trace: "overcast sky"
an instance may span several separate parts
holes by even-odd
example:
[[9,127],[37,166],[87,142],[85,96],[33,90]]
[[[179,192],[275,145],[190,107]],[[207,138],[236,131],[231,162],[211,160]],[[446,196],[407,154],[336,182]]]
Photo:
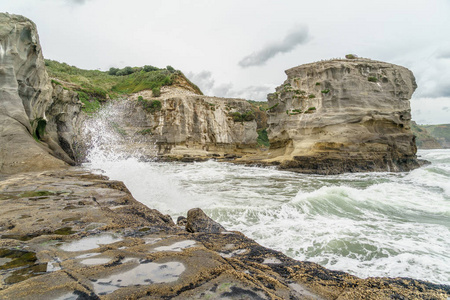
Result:
[[127,0],[1,0],[0,10],[26,16],[37,24],[44,56],[82,68],[107,70],[111,67],[153,65],[161,68],[169,65],[181,70],[208,95],[262,100],[287,78],[283,70],[302,64],[325,59],[344,57],[347,53],[406,66],[414,72],[419,86],[411,102],[413,118],[420,124],[450,123],[450,0],[382,0],[374,1],[352,0],[316,0],[312,1],[286,0]]

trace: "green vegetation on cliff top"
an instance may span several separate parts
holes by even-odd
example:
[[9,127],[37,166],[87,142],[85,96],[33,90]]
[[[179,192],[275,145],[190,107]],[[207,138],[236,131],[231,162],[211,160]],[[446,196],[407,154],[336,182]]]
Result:
[[158,90],[163,86],[168,86],[177,83],[182,82],[187,85],[199,94],[202,94],[200,90],[196,85],[189,81],[181,71],[177,71],[173,67],[169,66],[163,69],[151,66],[137,67],[126,67],[122,69],[112,68],[107,72],[98,70],[86,70],[82,69],[52,60],[44,60],[49,76],[53,78],[53,83],[62,85],[65,89],[69,89],[78,93],[80,99],[84,104],[84,110],[89,113],[97,110],[101,102],[117,98],[121,95],[135,93],[143,90],[150,89]]

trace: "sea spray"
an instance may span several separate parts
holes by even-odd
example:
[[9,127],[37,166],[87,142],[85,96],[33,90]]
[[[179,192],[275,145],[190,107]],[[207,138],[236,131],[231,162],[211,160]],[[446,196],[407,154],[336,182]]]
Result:
[[129,131],[126,127],[130,126],[130,122],[127,118],[126,112],[131,110],[136,103],[133,101],[122,99],[121,100],[111,101],[101,106],[98,112],[87,117],[83,125],[83,129],[81,133],[81,139],[84,143],[85,153],[85,160],[93,164],[100,163],[116,162],[129,158],[144,158],[145,153],[145,160],[152,160],[156,155],[156,146],[154,141],[136,131]]
[[[185,215],[188,209],[200,206],[210,216],[230,230],[238,230],[265,246],[278,250],[296,259],[316,262],[330,269],[346,271],[361,277],[380,276],[397,277],[408,277],[446,284],[450,284],[450,150],[419,151],[422,158],[429,160],[432,164],[407,173],[358,173],[327,176],[298,174],[269,168],[260,168],[209,161],[201,163],[176,163],[144,162],[127,154],[90,155],[90,168],[100,169],[111,178],[124,181],[135,198],[148,206],[170,214],[175,218],[179,215]],[[98,129],[92,134],[103,134]]]

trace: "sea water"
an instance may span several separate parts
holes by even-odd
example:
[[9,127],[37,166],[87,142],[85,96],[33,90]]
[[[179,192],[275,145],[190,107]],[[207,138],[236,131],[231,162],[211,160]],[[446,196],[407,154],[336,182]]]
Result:
[[181,163],[143,162],[136,158],[98,149],[94,145],[95,151],[90,152],[87,168],[124,182],[137,200],[175,218],[186,214],[189,209],[199,207],[229,230],[239,230],[262,245],[282,252],[298,260],[315,262],[329,269],[344,271],[363,278],[379,276],[396,277],[409,277],[439,283],[450,284],[450,150],[421,150],[418,154],[422,159],[429,160],[431,164],[409,172],[399,173],[356,173],[327,176],[301,174],[269,168],[245,166],[213,161],[194,163]]

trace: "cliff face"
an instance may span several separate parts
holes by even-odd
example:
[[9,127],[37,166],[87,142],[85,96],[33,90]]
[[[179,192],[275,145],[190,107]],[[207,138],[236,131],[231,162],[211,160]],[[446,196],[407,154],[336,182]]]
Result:
[[[53,89],[45,69],[45,65],[35,24],[31,21],[21,16],[0,13],[0,173],[12,173],[25,171],[64,167],[66,164],[57,157],[69,163],[74,163],[60,146],[57,138],[58,134],[51,134],[51,128],[46,128],[48,123],[54,122],[54,116],[48,114],[48,108],[55,102],[52,98]],[[54,95],[55,100],[60,101],[59,97]]]
[[417,86],[412,72],[403,67],[367,59],[356,59],[352,60],[332,60],[303,65],[287,70],[287,80],[276,89],[276,93],[269,95],[269,128],[268,132],[274,157],[269,161],[281,163],[281,168],[287,168],[301,172],[330,174],[334,173],[368,171],[405,171],[418,167],[414,137],[410,129],[410,121],[411,117],[409,100]]
[[[257,134],[256,130],[257,126],[251,111],[251,105],[244,100],[236,99],[228,99],[196,95],[187,90],[176,88],[164,88],[160,97],[152,97],[150,90],[135,94],[127,100],[113,104],[113,109],[119,111],[111,121],[115,129],[124,136],[127,144],[128,152],[134,151],[137,147],[140,155],[148,156],[161,156],[188,160],[188,157],[200,159],[214,156],[216,157],[233,154],[238,155],[256,148]],[[144,99],[138,100],[138,96]]]

